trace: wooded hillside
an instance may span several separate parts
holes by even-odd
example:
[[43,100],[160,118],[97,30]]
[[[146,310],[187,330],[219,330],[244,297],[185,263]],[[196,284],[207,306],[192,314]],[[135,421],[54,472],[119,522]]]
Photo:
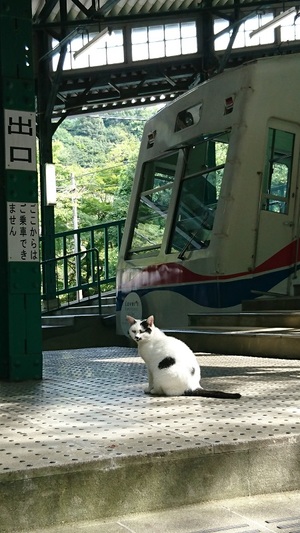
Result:
[[75,201],[79,227],[98,224],[105,221],[117,220],[126,216],[128,204],[140,143],[145,121],[158,111],[158,106],[141,109],[135,109],[109,113],[99,116],[84,116],[65,120],[56,131],[53,142],[53,155],[56,168],[57,192],[57,204],[55,210],[55,216],[56,232],[72,229],[74,224],[74,209]]

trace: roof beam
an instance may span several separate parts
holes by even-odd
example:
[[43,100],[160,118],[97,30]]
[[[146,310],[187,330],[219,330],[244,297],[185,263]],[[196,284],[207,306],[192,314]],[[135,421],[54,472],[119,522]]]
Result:
[[35,19],[34,22],[38,24],[45,22],[51,13],[55,6],[58,2],[58,0],[47,0],[45,4],[40,13]]
[[[88,17],[90,17],[91,13],[90,9],[88,9],[79,1],[81,0],[72,0],[72,1],[78,8],[84,14]],[[91,8],[92,10],[94,9],[92,8]]]
[[51,90],[47,104],[45,112],[45,119],[50,120],[54,110],[55,102],[59,88],[62,75],[63,67],[64,62],[67,50],[67,45],[65,44],[60,51],[60,55],[56,72],[52,81],[52,85]]
[[240,24],[234,26],[228,45],[228,46],[220,62],[219,67],[217,71],[217,74],[219,74],[223,71],[230,56],[234,42],[238,32]]
[[114,5],[118,3],[118,0],[107,0],[107,2],[98,10],[95,9],[95,4],[93,1],[93,5],[89,8],[88,9],[84,6],[80,0],[72,0],[72,1],[84,15],[88,18],[101,18],[105,16],[110,10]]
[[72,31],[61,40],[55,47],[51,49],[44,55],[40,58],[40,61],[51,58],[53,56],[57,53],[60,52],[63,47],[67,44],[76,36],[83,33],[84,30],[80,27],[78,27]]

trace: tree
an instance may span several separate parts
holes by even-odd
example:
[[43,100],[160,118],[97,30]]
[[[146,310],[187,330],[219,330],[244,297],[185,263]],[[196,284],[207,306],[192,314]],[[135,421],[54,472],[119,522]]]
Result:
[[[144,109],[135,109],[113,112],[100,116],[84,116],[65,120],[56,131],[53,143],[53,156],[56,167],[58,198],[55,213],[56,232],[73,228],[74,200],[77,202],[78,221],[80,227],[94,225],[106,221],[117,220],[126,216],[130,194],[140,143],[145,121],[158,109],[153,107]],[[71,175],[75,178],[76,190],[72,190]]]

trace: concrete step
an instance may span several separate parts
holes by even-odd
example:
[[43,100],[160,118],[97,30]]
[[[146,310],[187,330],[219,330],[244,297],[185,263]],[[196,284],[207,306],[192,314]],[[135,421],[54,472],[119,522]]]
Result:
[[277,327],[300,328],[300,311],[275,311],[271,312],[248,312],[221,314],[188,314],[188,326],[200,328],[215,327],[217,328],[224,327],[242,328],[250,327]]
[[85,306],[81,305],[79,306],[72,306],[60,311],[59,314],[60,316],[77,315],[84,315],[99,314],[99,305],[93,305]]
[[63,306],[52,314],[42,315],[42,328],[43,350],[55,350],[86,347],[86,348],[98,346],[123,346],[129,344],[126,339],[116,335],[115,326],[116,302],[116,297],[114,292],[111,292],[102,294],[101,301],[101,313],[99,316],[99,311],[98,298],[86,298],[71,306]]
[[[86,313],[90,314],[94,313],[98,313],[99,305],[99,300],[97,296],[93,297],[86,297],[78,301],[72,301],[68,303],[62,303],[60,307],[48,312],[47,315],[78,314],[82,314]],[[101,305],[107,313],[115,312],[116,304],[116,296],[115,292],[109,292],[101,294]],[[43,315],[46,316],[46,313]]]
[[[88,315],[95,314],[99,314],[99,304],[94,302],[89,305],[83,305],[83,304],[66,307],[59,309],[55,312],[55,316],[79,315],[83,315],[88,314]],[[116,312],[116,305],[114,301],[110,302],[110,299],[104,299],[101,303],[101,314],[111,314]]]
[[294,531],[294,524],[299,525],[300,491],[287,492],[238,498],[228,500],[212,501],[145,513],[136,513],[124,515],[108,519],[90,520],[70,525],[70,524],[21,532],[25,533],[104,533],[129,532],[133,533],[142,532],[160,532],[162,523],[165,532],[178,533],[221,533],[243,532],[247,533],[277,533],[281,530]]
[[115,326],[114,315],[110,315],[82,314],[83,315],[54,316],[42,317],[42,340],[43,350],[58,350],[95,347],[104,346],[128,346],[129,341],[126,337],[117,335]]
[[[300,311],[274,311],[246,312],[222,314],[189,314],[189,330],[174,333],[174,335],[182,339],[195,351],[201,350],[216,353],[248,355],[271,357],[278,357],[297,358],[300,354],[299,346],[300,338]],[[265,303],[270,302],[270,297],[263,300],[255,300]],[[295,297],[289,300],[295,301]]]
[[101,300],[103,303],[104,304],[111,304],[115,305],[116,303],[116,296],[115,294],[109,295],[104,295],[106,294],[102,295]]
[[[63,316],[71,316],[78,315],[76,316],[89,315],[99,315],[99,305],[91,305],[89,306],[74,306],[66,308],[62,310],[58,310],[54,316],[58,317]],[[116,305],[105,305],[101,304],[101,315],[110,315],[116,313]]]
[[273,297],[262,297],[251,300],[246,300],[242,302],[242,311],[275,311],[286,310],[284,311],[293,310],[300,310],[300,296],[283,296]]
[[106,315],[109,314],[116,314],[116,304],[107,304],[103,303],[102,302],[101,309],[102,314]]
[[300,328],[243,328],[235,329],[231,328],[207,328],[176,330],[165,330],[166,334],[175,336],[187,344],[194,352],[203,352],[228,355],[232,354],[243,355],[249,355],[259,357],[280,357],[286,359],[299,359],[300,355]]
[[42,319],[42,327],[52,328],[55,327],[64,327],[73,326],[74,324],[74,316],[72,315],[69,316],[65,315],[57,315],[55,316],[43,316]]

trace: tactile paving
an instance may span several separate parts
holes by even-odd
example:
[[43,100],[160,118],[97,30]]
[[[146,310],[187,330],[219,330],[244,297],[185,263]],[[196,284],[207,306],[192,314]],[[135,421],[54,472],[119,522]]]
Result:
[[264,439],[275,439],[300,434],[300,397],[299,392],[300,362],[295,360],[285,360],[236,356],[219,356],[211,354],[198,354],[198,360],[201,365],[203,387],[242,393],[241,400],[225,400],[191,397],[150,397],[143,392],[147,379],[146,368],[134,349],[113,347],[49,352],[44,353],[44,379],[40,382],[8,383],[3,381],[0,386],[0,473],[49,466],[96,460],[103,458],[156,453],[164,451],[249,442]]

